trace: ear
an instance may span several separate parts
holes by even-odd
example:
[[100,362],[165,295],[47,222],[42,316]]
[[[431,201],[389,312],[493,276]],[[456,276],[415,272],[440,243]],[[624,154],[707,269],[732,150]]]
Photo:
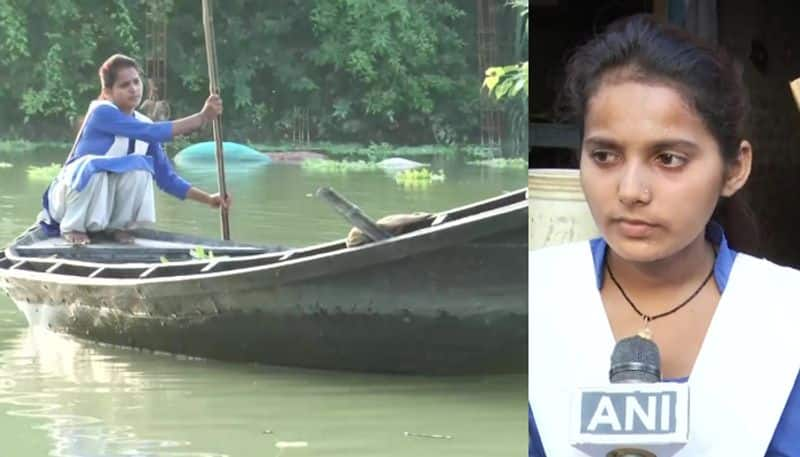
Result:
[[725,179],[722,190],[721,195],[725,197],[729,197],[733,195],[744,186],[748,179],[751,171],[752,163],[752,149],[751,144],[744,139],[740,144],[737,157],[735,161],[727,166]]

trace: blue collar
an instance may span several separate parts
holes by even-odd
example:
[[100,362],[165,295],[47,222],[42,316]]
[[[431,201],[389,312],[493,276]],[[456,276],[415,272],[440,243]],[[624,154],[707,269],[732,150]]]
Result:
[[[714,267],[714,278],[722,294],[726,286],[737,252],[729,248],[722,226],[716,222],[710,221],[706,228],[705,238],[713,244],[718,246],[717,256]],[[607,244],[603,238],[595,238],[590,241],[591,248],[595,270],[598,290],[603,286],[605,257],[607,250]]]

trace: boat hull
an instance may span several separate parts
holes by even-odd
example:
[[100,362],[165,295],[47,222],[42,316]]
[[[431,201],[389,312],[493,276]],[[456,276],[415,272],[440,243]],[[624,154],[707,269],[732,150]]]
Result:
[[[103,343],[221,360],[326,369],[391,373],[448,374],[526,372],[527,355],[527,204],[523,201],[501,208],[362,247],[329,250],[312,248],[306,254],[271,254],[220,264],[196,262],[138,267],[131,277],[102,277],[112,265],[94,264],[90,267],[66,260],[8,258],[0,262],[0,285],[26,316],[31,325]],[[99,265],[96,277],[82,275]],[[174,277],[174,271],[187,271]]]
[[[106,343],[225,360],[330,369],[376,372],[443,374],[490,372],[524,372],[526,367],[527,327],[527,261],[525,244],[478,242],[387,263],[377,268],[371,266],[328,277],[320,277],[283,284],[262,276],[270,273],[256,271],[227,279],[223,284],[207,278],[170,283],[121,286],[50,284],[23,278],[5,278],[5,288],[32,325]],[[527,233],[520,230],[517,236],[524,241]]]

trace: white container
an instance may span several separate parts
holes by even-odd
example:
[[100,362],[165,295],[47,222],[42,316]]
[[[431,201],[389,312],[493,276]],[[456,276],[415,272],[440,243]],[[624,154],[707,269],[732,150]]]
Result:
[[599,236],[599,232],[589,210],[579,180],[579,169],[531,169],[528,176],[529,220],[529,249],[533,250],[542,247],[589,239]]

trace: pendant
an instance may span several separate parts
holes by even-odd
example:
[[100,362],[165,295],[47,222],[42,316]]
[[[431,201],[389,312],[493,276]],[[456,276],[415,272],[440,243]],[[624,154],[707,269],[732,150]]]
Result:
[[638,336],[645,339],[652,340],[652,331],[649,326],[650,318],[649,316],[643,316],[644,322],[644,328],[638,332]]

